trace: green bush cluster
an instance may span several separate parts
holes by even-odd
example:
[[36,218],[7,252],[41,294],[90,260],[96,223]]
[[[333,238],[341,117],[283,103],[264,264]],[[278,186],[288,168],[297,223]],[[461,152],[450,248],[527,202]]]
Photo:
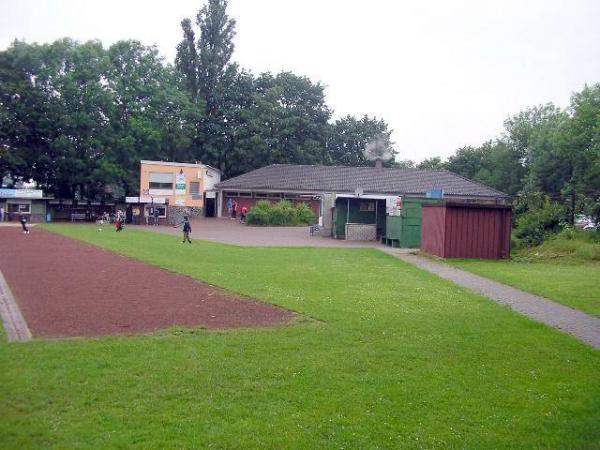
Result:
[[567,261],[600,261],[600,232],[596,231],[585,231],[576,229],[566,225],[560,232],[549,237],[540,245],[534,247],[518,248],[512,248],[518,250],[515,256],[518,259],[531,260],[546,260],[559,259]]
[[513,246],[522,244],[530,246],[541,244],[547,237],[560,231],[563,226],[564,208],[560,204],[553,202],[547,197],[543,204],[538,208],[532,209],[523,214],[517,219],[516,228],[514,234]]
[[266,200],[261,200],[247,213],[247,224],[264,226],[268,225],[275,226],[284,226],[307,225],[311,224],[315,222],[315,216],[311,208],[305,203],[301,203],[295,206],[290,202],[284,200],[274,204]]

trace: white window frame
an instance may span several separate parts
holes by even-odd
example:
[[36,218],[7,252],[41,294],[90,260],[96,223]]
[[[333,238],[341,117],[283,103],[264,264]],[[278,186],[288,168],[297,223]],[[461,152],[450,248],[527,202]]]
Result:
[[[12,214],[31,214],[31,201],[12,201],[8,200],[7,205],[6,212],[8,213],[9,212]],[[17,212],[10,212],[10,210],[11,209],[9,205],[17,205]],[[22,211],[22,206],[27,206],[27,211]]]

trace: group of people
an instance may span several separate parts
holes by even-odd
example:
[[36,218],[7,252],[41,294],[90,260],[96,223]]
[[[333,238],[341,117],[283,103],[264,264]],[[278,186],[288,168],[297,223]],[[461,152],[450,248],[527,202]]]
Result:
[[[237,217],[238,209],[238,205],[236,201],[231,198],[229,198],[226,204],[230,220],[235,220]],[[240,214],[240,223],[245,223],[247,215],[248,209],[246,206],[242,206],[239,210]]]

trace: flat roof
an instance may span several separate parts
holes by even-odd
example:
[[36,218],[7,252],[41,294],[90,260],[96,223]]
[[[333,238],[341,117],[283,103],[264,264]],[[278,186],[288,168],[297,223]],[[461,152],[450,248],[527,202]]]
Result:
[[205,168],[208,168],[221,173],[221,171],[209,165],[201,163],[181,163],[177,162],[161,161],[141,160],[140,162],[141,164],[152,165],[170,166],[177,167]]

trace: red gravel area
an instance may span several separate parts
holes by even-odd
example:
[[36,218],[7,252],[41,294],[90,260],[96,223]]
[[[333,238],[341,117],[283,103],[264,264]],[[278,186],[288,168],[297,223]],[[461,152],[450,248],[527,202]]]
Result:
[[18,228],[1,228],[0,233],[0,269],[7,281],[34,337],[49,337],[56,338],[148,333],[178,325],[183,326],[221,329],[271,326],[289,322],[293,316],[291,312],[256,301],[242,298],[223,290],[168,271],[139,262],[82,242],[34,228],[29,235],[23,235]]

